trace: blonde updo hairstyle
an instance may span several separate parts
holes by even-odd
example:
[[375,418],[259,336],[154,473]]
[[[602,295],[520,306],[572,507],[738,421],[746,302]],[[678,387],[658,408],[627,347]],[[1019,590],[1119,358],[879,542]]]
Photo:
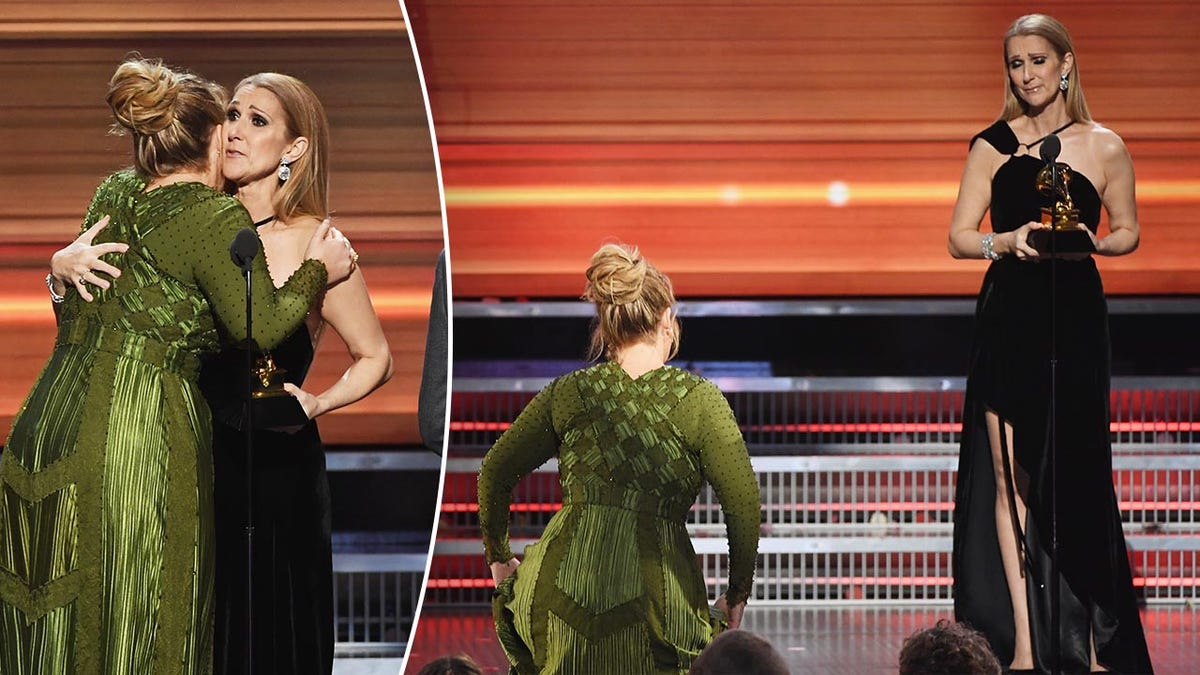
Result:
[[[587,281],[583,298],[595,305],[596,311],[588,354],[589,361],[604,355],[612,359],[619,348],[642,341],[652,342],[662,314],[674,305],[675,300],[670,279],[643,258],[636,247],[614,244],[605,244],[593,255],[586,273]],[[668,359],[675,357],[679,347],[680,329],[678,320],[674,318],[674,327]]]
[[287,182],[281,182],[273,201],[275,215],[284,221],[298,216],[309,216],[324,220],[328,215],[328,169],[329,123],[322,104],[310,87],[297,78],[284,74],[265,72],[246,77],[235,86],[235,94],[244,87],[251,86],[268,91],[275,96],[284,112],[289,141],[302,136],[308,140],[307,149],[298,159],[290,164],[291,173]]
[[208,170],[208,146],[213,130],[224,121],[228,94],[221,86],[190,73],[174,70],[157,59],[147,59],[133,55],[120,64],[111,79],[106,99],[116,120],[112,130],[118,134],[130,132],[133,139],[133,158],[136,171],[153,179],[186,169]]
[[1067,75],[1068,89],[1064,92],[1066,111],[1071,120],[1077,122],[1092,122],[1079,75],[1079,57],[1075,52],[1070,34],[1062,23],[1052,17],[1042,14],[1030,14],[1018,18],[1009,28],[1004,36],[1002,57],[1004,64],[1005,90],[1004,103],[1001,118],[1007,122],[1019,117],[1027,112],[1027,104],[1017,95],[1009,75],[1007,45],[1013,37],[1037,36],[1047,40],[1061,61],[1068,52],[1074,56],[1071,70]]

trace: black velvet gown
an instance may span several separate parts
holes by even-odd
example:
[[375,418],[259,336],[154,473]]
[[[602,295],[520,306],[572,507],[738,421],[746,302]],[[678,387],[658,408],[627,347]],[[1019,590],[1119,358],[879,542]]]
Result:
[[[331,674],[333,658],[332,577],[330,500],[323,447],[314,421],[293,434],[259,430],[254,436],[254,675]],[[244,433],[233,425],[240,414],[245,368],[245,352],[229,348],[205,364],[201,383],[213,410],[216,531],[216,608],[215,673],[230,675],[246,672],[246,478]],[[313,343],[304,323],[272,352],[276,365],[287,370],[284,380],[301,386],[313,359]]]
[[[1014,642],[1012,607],[996,534],[996,482],[1005,478],[994,474],[984,415],[990,409],[1012,425],[1016,475],[1028,475],[1025,578],[1036,672],[1050,672],[1050,502],[1051,474],[1047,441],[1050,401],[1051,262],[1027,262],[1008,256],[990,264],[976,306],[975,337],[967,385],[954,520],[954,606],[956,616],[985,634],[1003,665],[1012,661]],[[1107,306],[1094,259],[1057,262],[1057,383],[1058,529],[1062,668],[1065,673],[1088,672],[1088,628],[1094,635],[1099,663],[1119,673],[1152,673],[1138,611],[1112,478],[1112,449],[1109,433],[1109,354]],[[1026,153],[1017,157],[1018,141],[1010,126],[1001,120],[976,136],[1009,157],[992,178],[991,221],[995,232],[1007,232],[1040,218],[1040,207],[1049,203],[1033,186],[1043,161]],[[1082,222],[1095,232],[1100,220],[1101,197],[1086,176],[1071,171],[1070,190]]]

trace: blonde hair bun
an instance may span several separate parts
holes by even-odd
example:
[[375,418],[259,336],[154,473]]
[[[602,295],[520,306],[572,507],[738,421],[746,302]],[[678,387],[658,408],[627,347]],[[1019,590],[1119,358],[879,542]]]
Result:
[[[593,302],[596,312],[588,353],[590,359],[596,359],[603,353],[614,359],[616,350],[639,341],[653,341],[664,313],[670,310],[675,301],[670,280],[652,264],[643,258],[636,247],[619,244],[606,244],[594,253],[586,273],[587,281],[582,299]],[[670,359],[678,350],[679,326],[675,320],[675,330],[671,332]]]
[[587,282],[584,295],[585,299],[596,304],[607,304],[619,306],[627,305],[637,301],[642,294],[647,272],[647,263],[640,255],[637,248],[614,244],[605,244],[593,255],[586,273]]
[[178,75],[159,60],[138,60],[127,60],[118,67],[110,81],[108,102],[118,123],[123,127],[141,135],[150,136],[158,133],[169,127],[176,117],[175,108],[182,86]]

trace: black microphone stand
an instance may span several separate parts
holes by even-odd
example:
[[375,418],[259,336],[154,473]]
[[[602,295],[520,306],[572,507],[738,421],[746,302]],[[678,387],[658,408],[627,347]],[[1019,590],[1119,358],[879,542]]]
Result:
[[1058,565],[1057,453],[1057,284],[1058,246],[1054,231],[1059,182],[1057,158],[1061,150],[1061,142],[1056,134],[1051,134],[1044,140],[1040,153],[1051,172],[1051,208],[1049,240],[1050,244],[1050,342],[1049,346],[1050,388],[1048,431],[1048,448],[1050,468],[1050,506],[1051,510],[1050,533],[1051,544],[1050,561],[1050,586],[1051,672],[1055,675],[1061,674],[1061,628],[1060,583]]
[[246,624],[246,674],[253,675],[253,541],[254,537],[253,516],[254,509],[253,502],[253,412],[252,397],[255,362],[255,343],[252,336],[252,261],[259,252],[260,243],[256,232],[250,228],[244,228],[238,232],[230,248],[231,256],[235,264],[241,268],[245,277],[246,302],[245,379],[244,437],[245,449],[246,511]]

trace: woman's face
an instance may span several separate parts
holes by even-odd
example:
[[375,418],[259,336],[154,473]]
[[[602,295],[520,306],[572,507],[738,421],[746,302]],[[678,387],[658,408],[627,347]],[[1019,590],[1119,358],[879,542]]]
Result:
[[1007,66],[1011,85],[1017,96],[1032,108],[1042,108],[1053,100],[1060,92],[1059,87],[1061,75],[1069,73],[1072,57],[1068,53],[1064,58],[1060,58],[1049,41],[1039,35],[1011,37],[1006,44]]
[[226,179],[240,186],[245,185],[273,176],[277,171],[282,157],[291,155],[295,149],[286,124],[286,115],[277,97],[271,91],[248,85],[236,90],[228,107],[225,128],[226,139],[223,166],[223,174]]

